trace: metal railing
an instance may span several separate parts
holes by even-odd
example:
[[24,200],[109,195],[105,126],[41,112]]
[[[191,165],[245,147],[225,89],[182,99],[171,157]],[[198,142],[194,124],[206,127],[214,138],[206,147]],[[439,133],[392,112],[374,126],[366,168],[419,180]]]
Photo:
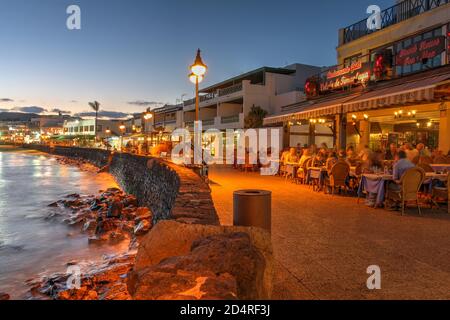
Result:
[[224,89],[220,89],[218,92],[218,95],[219,97],[231,94],[242,91],[243,87],[242,83],[240,83],[238,84]]
[[205,126],[211,126],[215,124],[215,122],[214,118],[212,119],[210,119],[202,120],[202,125]]
[[[203,102],[215,99],[215,98],[224,96],[238,92],[242,91],[243,87],[242,83],[239,83],[239,84],[222,89],[216,91],[199,97],[201,103],[202,102]],[[183,104],[185,106],[189,106],[195,104],[195,98],[184,101]]]
[[[381,12],[381,29],[382,29],[401,22],[441,6],[449,3],[450,0],[406,0],[386,9]],[[345,28],[344,29],[344,36],[343,43],[346,44],[379,30],[371,30],[367,28],[367,18]]]
[[235,115],[231,116],[221,117],[221,124],[224,124],[235,123],[239,122],[240,118],[239,115]]

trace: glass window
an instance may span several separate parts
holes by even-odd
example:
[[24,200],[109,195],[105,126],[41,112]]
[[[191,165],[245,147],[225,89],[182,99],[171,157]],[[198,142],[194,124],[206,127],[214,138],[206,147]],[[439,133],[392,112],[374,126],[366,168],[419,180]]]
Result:
[[91,124],[90,129],[89,131],[93,132],[94,130],[94,125],[92,125]]

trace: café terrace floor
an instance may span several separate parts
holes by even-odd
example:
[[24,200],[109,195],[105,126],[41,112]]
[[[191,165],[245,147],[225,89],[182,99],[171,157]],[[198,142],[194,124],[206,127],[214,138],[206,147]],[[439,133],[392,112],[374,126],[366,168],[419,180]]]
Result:
[[[297,185],[278,177],[264,177],[256,173],[245,173],[229,168],[212,167],[210,171],[210,176],[213,200],[222,224],[232,225],[232,192],[241,189],[263,189],[272,191],[272,239],[276,263],[273,298],[280,299],[450,299],[450,216],[443,211],[424,209],[423,216],[418,216],[416,208],[407,209],[407,216],[401,216],[399,212],[392,212],[381,209],[375,209],[365,206],[363,201],[358,205],[356,198],[350,197],[327,195],[313,191],[307,186]],[[366,271],[370,265],[378,265],[381,269],[381,290],[367,290],[366,282],[369,275]]]

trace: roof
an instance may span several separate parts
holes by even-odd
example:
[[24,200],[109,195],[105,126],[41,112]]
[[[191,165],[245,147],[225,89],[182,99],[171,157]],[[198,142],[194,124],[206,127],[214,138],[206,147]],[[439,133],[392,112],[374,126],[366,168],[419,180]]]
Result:
[[201,89],[200,92],[207,92],[230,83],[239,82],[251,76],[261,72],[266,73],[284,74],[287,75],[293,74],[297,71],[293,69],[282,68],[278,68],[268,67],[264,66],[264,67],[259,68],[240,75],[236,76],[215,84],[211,86]]
[[165,106],[158,108],[153,109],[152,112],[157,113],[164,113],[175,112],[183,109],[183,106],[181,105],[165,105]]

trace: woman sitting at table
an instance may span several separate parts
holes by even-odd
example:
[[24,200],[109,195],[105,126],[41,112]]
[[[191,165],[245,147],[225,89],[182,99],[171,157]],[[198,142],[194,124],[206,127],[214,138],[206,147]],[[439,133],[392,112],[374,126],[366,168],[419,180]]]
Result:
[[287,162],[290,163],[296,163],[298,162],[298,158],[296,149],[295,148],[291,148],[289,154],[287,158]]
[[326,159],[326,153],[325,155],[324,151],[320,150],[317,154],[317,155],[313,157],[312,166],[313,167],[321,167],[325,165]]
[[328,174],[330,174],[332,168],[337,162],[338,161],[337,154],[335,151],[330,151],[328,157],[326,161],[326,166],[325,164]]
[[310,149],[304,149],[303,151],[303,155],[301,157],[299,161],[299,164],[300,168],[303,168],[304,165],[310,158],[311,160]]

